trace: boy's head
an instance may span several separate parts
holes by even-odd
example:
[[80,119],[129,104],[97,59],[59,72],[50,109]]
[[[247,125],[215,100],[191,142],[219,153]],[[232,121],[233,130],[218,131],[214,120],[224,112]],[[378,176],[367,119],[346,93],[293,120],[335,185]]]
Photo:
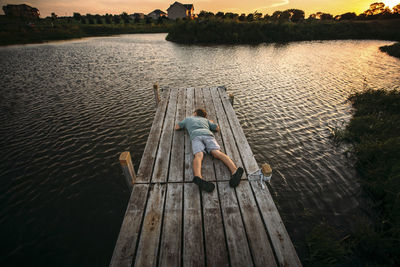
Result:
[[196,109],[194,112],[194,115],[197,116],[207,118],[207,112],[203,109],[199,108],[200,109]]

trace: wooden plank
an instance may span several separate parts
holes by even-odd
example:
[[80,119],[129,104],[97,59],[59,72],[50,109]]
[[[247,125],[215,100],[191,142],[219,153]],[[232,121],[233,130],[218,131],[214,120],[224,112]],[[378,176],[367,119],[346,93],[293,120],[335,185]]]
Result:
[[167,187],[167,191],[165,208],[164,215],[163,229],[161,241],[160,252],[159,266],[180,266],[181,264],[182,227],[183,197],[183,183],[169,183]]
[[[193,157],[190,138],[186,130],[184,130],[185,132],[185,181],[190,181],[190,183],[193,179],[193,174],[192,165]],[[192,115],[194,108],[194,89],[192,88],[187,88],[186,93],[186,104],[185,117],[192,116]]]
[[219,93],[216,89],[211,89],[212,100],[213,100],[217,116],[218,122],[220,126],[221,134],[222,134],[226,153],[233,161],[238,167],[243,167],[242,165],[241,158],[235,143],[234,135],[228,121],[227,114],[226,114],[221,101]]
[[157,257],[161,227],[164,204],[166,187],[166,184],[153,184],[155,185],[150,185],[149,196],[145,215],[142,227],[141,234],[138,246],[137,254],[134,266],[156,266],[157,260],[156,262]]
[[221,201],[221,206],[223,213],[224,224],[226,233],[229,252],[231,265],[234,266],[252,266],[253,264],[248,244],[244,226],[242,220],[240,212],[236,198],[235,191],[230,187],[228,182],[217,182],[218,187]]
[[255,266],[276,266],[276,264],[274,256],[266,230],[259,212],[252,192],[248,181],[241,181],[241,183],[236,189],[238,200],[242,214],[250,247],[253,257]]
[[[301,263],[276,207],[268,188],[262,189],[257,183],[257,181],[251,181],[250,184],[253,190],[257,202],[269,234],[279,265],[284,266],[301,266]],[[230,124],[237,140],[237,145],[242,157],[245,168],[248,174],[258,169],[258,165],[251,150],[247,140],[234,111],[229,101],[224,88],[218,88],[219,93]]]
[[[171,153],[171,159],[169,175],[168,181],[173,182],[182,182],[184,179],[184,171],[183,166],[185,151],[184,152],[185,144],[185,139],[184,141],[185,131],[174,131]],[[175,124],[181,121],[185,118],[186,94],[186,89],[180,88],[178,94],[178,100],[177,104]]]
[[151,182],[163,182],[167,181],[168,168],[169,164],[170,155],[172,142],[172,138],[174,133],[174,127],[178,90],[171,90],[168,106],[166,113],[163,129],[161,135],[159,148],[157,154],[152,178]]
[[145,148],[138,171],[136,182],[139,183],[148,182],[150,181],[154,163],[156,156],[160,136],[163,125],[165,113],[167,107],[170,91],[171,90],[167,90],[163,93],[164,97],[158,106],[147,142]]
[[[203,91],[204,100],[209,119],[213,121],[218,124],[219,124],[211,94],[210,88],[204,88]],[[223,163],[223,162],[217,159],[213,159],[214,165],[215,166],[216,180],[221,181],[226,181],[230,179],[231,178],[231,174],[229,170]],[[214,132],[214,135],[216,140],[221,147],[221,151],[225,153],[226,153],[222,139],[222,137],[221,132]]]
[[200,195],[200,191],[197,185],[193,183],[184,183],[184,227],[183,250],[183,266],[205,266],[203,234],[201,212]]
[[[269,242],[267,233],[260,214],[258,211],[254,197],[248,182],[242,181],[240,185],[236,189],[238,201],[243,218],[250,247],[254,260],[255,266],[265,266],[265,264],[272,266],[276,265],[273,253]],[[216,110],[217,110],[218,121],[221,125],[221,130],[224,134],[224,146],[229,148],[230,153],[236,158],[235,161],[238,166],[243,166],[235,140],[229,124],[227,116],[224,110],[217,90],[213,90],[212,93]]]
[[[228,266],[229,262],[228,253],[225,239],[225,235],[223,226],[221,209],[217,190],[216,189],[211,193],[202,192],[201,197],[202,195],[204,225],[205,245],[207,264],[207,266]],[[206,155],[203,160],[203,178],[210,181],[216,181],[213,160],[210,155]],[[195,91],[198,106],[207,108],[207,104],[204,103],[202,90]]]
[[141,222],[143,217],[146,202],[148,191],[149,185],[143,184],[135,184],[133,187],[132,193],[128,204],[117,241],[114,250],[112,258],[110,264],[111,267],[118,266],[131,266],[135,251],[138,237],[139,235]]

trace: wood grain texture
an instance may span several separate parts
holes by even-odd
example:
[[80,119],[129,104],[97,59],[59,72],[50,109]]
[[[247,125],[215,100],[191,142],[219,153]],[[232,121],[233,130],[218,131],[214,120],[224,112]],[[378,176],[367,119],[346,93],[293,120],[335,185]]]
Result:
[[[183,129],[178,131],[174,131],[171,153],[171,160],[169,174],[169,182],[182,182],[184,179],[184,170],[183,165],[184,167],[185,145],[185,133]],[[178,96],[176,112],[175,125],[181,121],[185,118],[186,102],[186,89],[182,88],[178,91]]]
[[164,215],[163,228],[161,241],[160,252],[159,266],[181,266],[182,226],[183,198],[183,183],[170,183],[167,187],[167,191]]
[[156,262],[160,235],[162,218],[165,198],[166,184],[153,184],[155,185],[150,185],[149,196],[145,215],[141,231],[141,234],[138,246],[136,259],[135,260],[134,266],[156,266]]
[[202,218],[201,214],[200,191],[197,185],[193,183],[184,183],[184,226],[183,249],[183,266],[205,266],[204,244],[203,239]]
[[[251,181],[250,184],[254,192],[255,198],[259,207],[270,238],[272,243],[272,246],[280,266],[302,266],[294,247],[284,225],[274,202],[268,188],[262,189],[257,183],[257,181]],[[235,133],[236,140],[242,140],[242,142],[237,142],[238,147],[241,154],[246,171],[250,173],[258,169],[258,165],[251,150],[247,140],[234,111],[223,88],[218,88],[222,102],[232,128]]]
[[114,252],[110,264],[111,267],[122,266],[131,266],[133,259],[136,247],[137,241],[140,231],[140,227],[144,212],[148,191],[149,185],[145,184],[134,184],[131,195],[125,214],[120,231],[114,250]]
[[163,182],[167,181],[168,167],[171,153],[172,139],[174,132],[174,127],[175,117],[176,111],[177,97],[178,90],[171,90],[169,101],[162,132],[160,138],[160,142],[155,162],[155,164],[151,182]]
[[158,147],[160,137],[163,126],[165,114],[169,98],[170,90],[163,91],[163,97],[157,109],[151,129],[146,144],[138,171],[136,181],[137,183],[150,182],[151,177],[154,164]]

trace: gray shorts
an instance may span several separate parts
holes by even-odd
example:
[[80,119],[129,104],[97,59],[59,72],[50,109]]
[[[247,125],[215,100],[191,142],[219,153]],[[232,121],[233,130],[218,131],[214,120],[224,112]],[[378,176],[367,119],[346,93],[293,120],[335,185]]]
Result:
[[209,136],[205,135],[203,136],[199,136],[195,137],[192,141],[192,148],[193,154],[195,154],[199,152],[204,152],[211,153],[211,151],[215,150],[219,150],[221,149],[217,142],[213,136]]

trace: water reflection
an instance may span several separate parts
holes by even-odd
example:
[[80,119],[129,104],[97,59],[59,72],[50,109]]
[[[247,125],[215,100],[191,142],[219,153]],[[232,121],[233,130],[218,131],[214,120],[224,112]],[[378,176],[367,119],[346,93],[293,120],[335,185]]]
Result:
[[368,86],[372,88],[400,88],[400,61],[378,51],[378,47],[390,42],[376,41],[333,41],[233,46],[186,46],[165,42],[165,34],[144,34],[101,38],[92,38],[52,44],[4,47],[0,49],[0,75],[1,79],[0,106],[0,186],[1,206],[0,217],[3,240],[8,246],[3,253],[7,258],[6,262],[40,264],[60,263],[59,258],[65,259],[64,265],[108,265],[127,202],[128,196],[117,159],[120,151],[129,150],[134,154],[134,164],[138,166],[154,114],[152,84],[157,80],[162,86],[179,87],[225,85],[235,96],[234,107],[259,163],[268,161],[274,169],[271,190],[291,237],[300,245],[309,222],[322,217],[337,225],[346,225],[359,208],[359,189],[354,172],[343,152],[346,148],[333,146],[329,138],[329,128],[339,125],[350,118],[351,107],[346,99],[349,94]]

